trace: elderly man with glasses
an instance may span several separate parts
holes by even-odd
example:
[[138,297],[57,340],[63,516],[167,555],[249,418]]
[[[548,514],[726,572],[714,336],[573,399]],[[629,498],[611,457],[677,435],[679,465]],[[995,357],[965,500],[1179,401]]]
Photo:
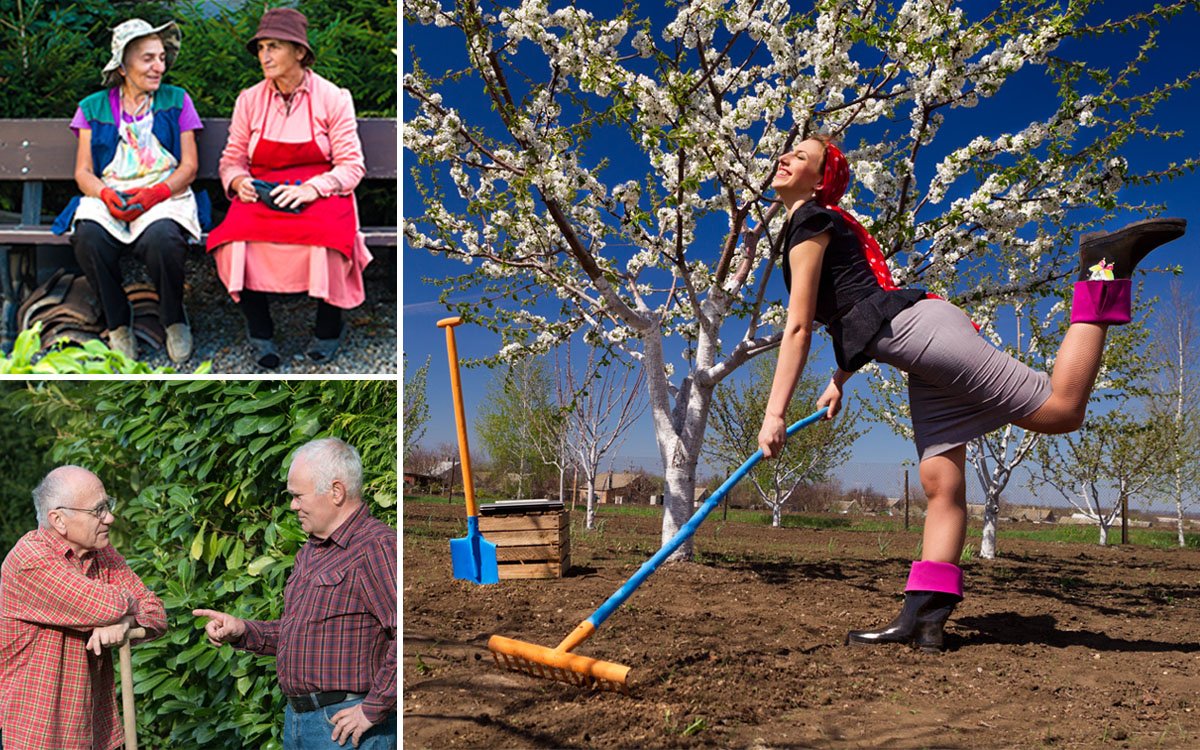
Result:
[[117,711],[111,653],[106,647],[122,644],[131,626],[145,628],[148,640],[161,636],[168,628],[163,603],[141,581],[108,541],[115,505],[97,476],[78,466],[63,466],[52,470],[32,492],[39,525],[20,539],[0,566],[0,747],[34,750],[111,750],[125,743]]

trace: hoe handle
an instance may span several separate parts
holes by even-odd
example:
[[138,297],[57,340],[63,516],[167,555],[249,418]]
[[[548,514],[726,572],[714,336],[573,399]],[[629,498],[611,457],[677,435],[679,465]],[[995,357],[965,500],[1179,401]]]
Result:
[[[698,527],[720,502],[727,492],[751,470],[764,457],[760,448],[744,462],[703,504],[673,538],[669,541],[584,622],[591,622],[592,631],[601,624],[659,567],[661,563],[693,535]],[[827,406],[791,425],[786,431],[789,436],[821,419],[827,413]]]

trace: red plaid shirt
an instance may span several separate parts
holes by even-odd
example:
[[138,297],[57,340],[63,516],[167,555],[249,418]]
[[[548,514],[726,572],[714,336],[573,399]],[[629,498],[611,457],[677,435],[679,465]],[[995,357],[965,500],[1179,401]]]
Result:
[[163,605],[111,546],[79,557],[61,537],[49,530],[35,529],[20,539],[0,566],[0,730],[5,748],[12,750],[112,750],[124,744],[123,730],[118,717],[111,650],[104,650],[99,658],[85,648],[93,628],[117,623],[125,614],[132,614],[152,639],[164,634],[167,624]]
[[297,696],[318,692],[341,691],[367,694],[362,706],[366,718],[376,724],[396,708],[397,602],[397,531],[371,516],[364,504],[325,540],[310,539],[296,555],[294,567],[285,587],[283,618],[270,621],[246,621],[247,633],[236,647],[262,654],[276,654],[279,685],[284,695]]

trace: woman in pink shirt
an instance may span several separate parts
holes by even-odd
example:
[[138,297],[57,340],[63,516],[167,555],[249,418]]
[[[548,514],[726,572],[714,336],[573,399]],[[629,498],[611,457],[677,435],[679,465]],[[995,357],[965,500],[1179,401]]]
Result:
[[364,301],[362,273],[371,258],[361,234],[353,191],[366,171],[351,94],[311,71],[314,55],[307,41],[307,18],[291,8],[268,9],[248,47],[261,64],[265,80],[241,92],[235,104],[227,143],[220,161],[220,177],[232,205],[224,221],[208,235],[207,247],[213,254],[220,277],[246,318],[249,339],[258,365],[275,369],[282,362],[275,341],[267,294],[305,292],[318,300],[313,336],[304,350],[312,361],[327,362],[334,356],[343,335],[342,310],[355,307]]

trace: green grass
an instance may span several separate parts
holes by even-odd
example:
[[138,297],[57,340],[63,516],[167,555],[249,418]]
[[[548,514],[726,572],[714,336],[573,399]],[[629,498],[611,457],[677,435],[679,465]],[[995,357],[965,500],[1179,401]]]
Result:
[[[901,518],[824,515],[785,514],[782,518],[783,528],[816,529],[831,529],[874,534],[903,531],[903,522]],[[1034,529],[1007,529],[1002,522],[997,531],[998,539],[1021,539],[1044,542],[1099,544],[1099,529],[1093,525],[1047,525]],[[1131,545],[1163,549],[1178,548],[1175,529],[1155,529],[1133,528],[1128,531]],[[628,505],[599,505],[596,514],[602,519],[606,517],[661,517],[662,506]],[[771,514],[767,512],[732,508],[728,512],[727,522],[766,526],[771,524]],[[447,504],[445,497],[425,496],[404,496],[404,503]],[[1200,548],[1200,533],[1185,533],[1185,543],[1188,548]],[[1120,541],[1120,524],[1109,528],[1109,542],[1114,545]],[[983,533],[975,521],[968,530],[968,537],[980,538]],[[719,507],[709,516],[709,523],[722,520],[725,511]],[[920,532],[921,527],[919,520],[910,524],[910,531]],[[576,511],[582,514],[584,506],[578,505]],[[457,496],[454,502],[461,504],[463,499]]]
[[[1019,539],[1046,542],[1099,544],[1099,527],[1091,525],[1047,525],[1043,528],[1033,529],[1004,529],[1002,524],[997,532],[998,539]],[[1177,534],[1174,530],[1160,529],[1130,528],[1129,533],[1129,541],[1132,545],[1163,549],[1178,548]],[[1191,548],[1200,548],[1200,534],[1184,532],[1185,546]],[[1120,540],[1120,528],[1119,524],[1109,528],[1108,539],[1110,544],[1117,544]],[[981,529],[972,528],[967,532],[971,536],[981,536]]]

